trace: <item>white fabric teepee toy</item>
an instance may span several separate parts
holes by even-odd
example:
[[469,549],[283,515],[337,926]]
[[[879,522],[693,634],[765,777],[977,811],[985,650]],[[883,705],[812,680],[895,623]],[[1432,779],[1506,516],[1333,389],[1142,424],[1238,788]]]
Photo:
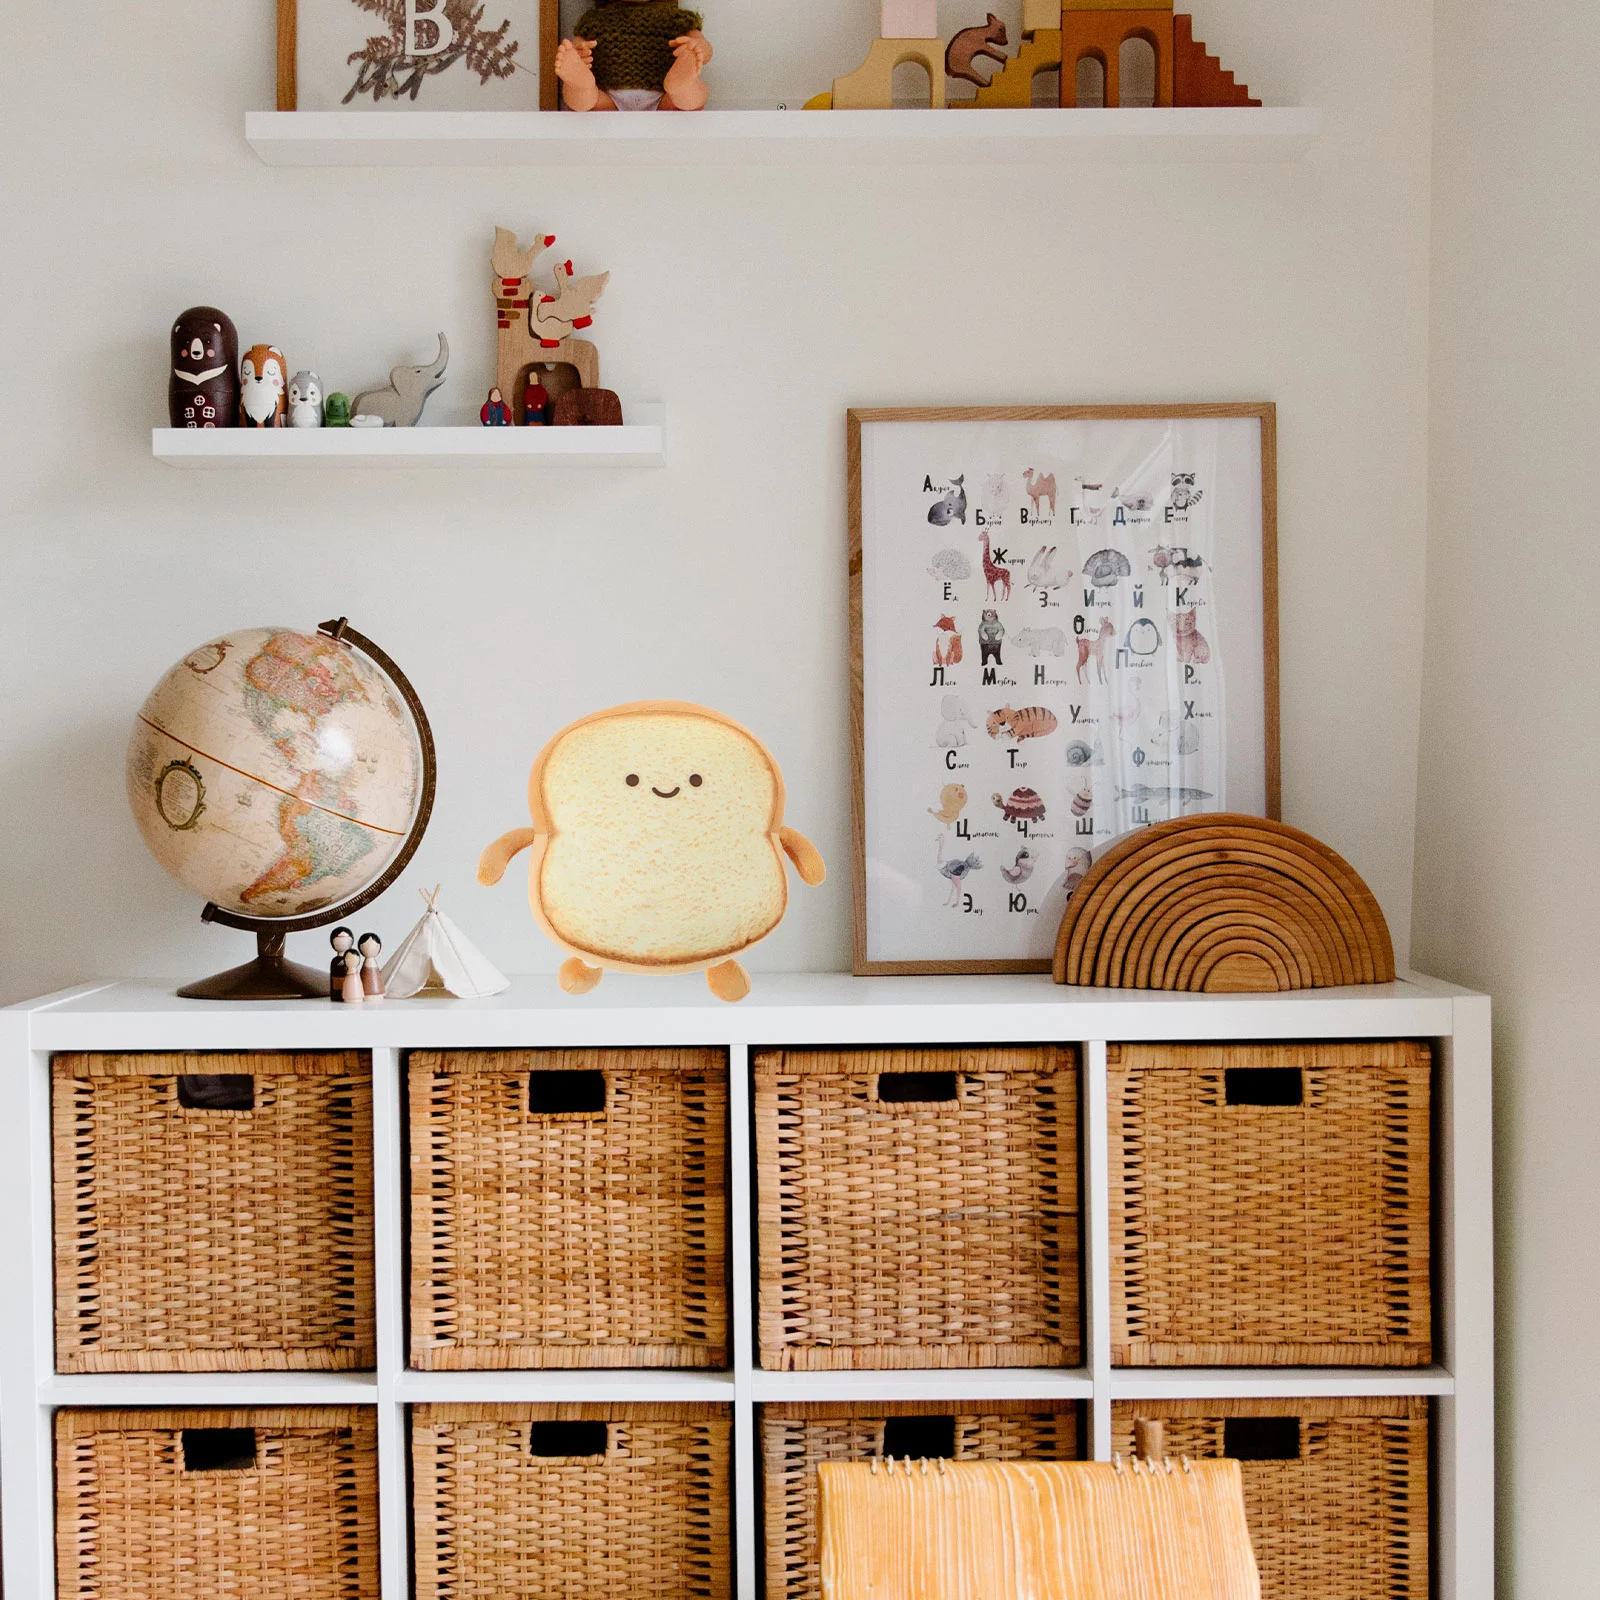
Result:
[[432,891],[421,891],[427,909],[418,924],[411,930],[382,971],[383,988],[390,997],[402,999],[421,994],[448,994],[462,998],[481,998],[507,990],[509,982],[437,907],[440,885]]

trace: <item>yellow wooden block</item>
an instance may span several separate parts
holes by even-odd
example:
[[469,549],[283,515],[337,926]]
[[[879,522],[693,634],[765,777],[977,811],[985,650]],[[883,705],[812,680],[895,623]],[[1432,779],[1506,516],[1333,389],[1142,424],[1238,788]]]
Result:
[[973,101],[952,104],[968,104],[980,108],[1028,108],[1032,106],[1033,80],[1038,73],[1058,69],[1061,65],[1061,28],[1053,26],[1036,30],[977,93]]
[[1058,30],[1060,25],[1060,13],[1062,8],[1060,0],[1022,0],[1021,31],[1024,38],[1040,30]]
[[831,110],[833,105],[831,91],[822,91],[808,99],[803,105],[802,110]]
[[1059,0],[1059,12],[1079,12],[1143,10],[1172,11],[1174,0]]
[[926,68],[930,83],[930,105],[937,110],[946,108],[946,90],[942,41],[922,39],[879,39],[873,41],[865,62],[854,72],[833,82],[832,109],[891,109],[894,68],[911,61]]

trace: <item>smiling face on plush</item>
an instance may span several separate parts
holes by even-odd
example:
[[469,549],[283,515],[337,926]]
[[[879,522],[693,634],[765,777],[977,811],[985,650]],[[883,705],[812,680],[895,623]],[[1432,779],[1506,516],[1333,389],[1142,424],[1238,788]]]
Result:
[[776,836],[782,813],[782,780],[764,746],[739,726],[700,708],[658,703],[619,709],[580,721],[556,737],[541,755],[530,778],[530,805],[545,846],[536,854],[529,891],[535,910],[561,944],[590,958],[655,970],[682,969],[728,958],[768,934],[786,908],[786,878]]

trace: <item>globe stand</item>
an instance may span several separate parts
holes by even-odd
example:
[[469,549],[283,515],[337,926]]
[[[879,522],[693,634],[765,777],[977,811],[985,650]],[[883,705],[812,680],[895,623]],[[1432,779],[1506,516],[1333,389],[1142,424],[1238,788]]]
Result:
[[285,933],[256,930],[257,954],[253,960],[178,989],[178,997],[214,1000],[280,1000],[330,997],[330,979],[329,974],[287,959],[285,953]]

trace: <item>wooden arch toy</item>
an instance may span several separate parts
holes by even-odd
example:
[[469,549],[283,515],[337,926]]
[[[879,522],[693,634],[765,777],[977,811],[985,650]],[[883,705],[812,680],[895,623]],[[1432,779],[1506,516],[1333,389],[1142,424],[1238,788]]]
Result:
[[1380,906],[1357,873],[1334,850],[1283,823],[1233,813],[1177,818],[1136,832],[1112,847],[1097,861],[1069,900],[1057,939],[1052,975],[1058,984],[1203,992],[1264,992],[1393,981],[1395,970],[1391,939]]

